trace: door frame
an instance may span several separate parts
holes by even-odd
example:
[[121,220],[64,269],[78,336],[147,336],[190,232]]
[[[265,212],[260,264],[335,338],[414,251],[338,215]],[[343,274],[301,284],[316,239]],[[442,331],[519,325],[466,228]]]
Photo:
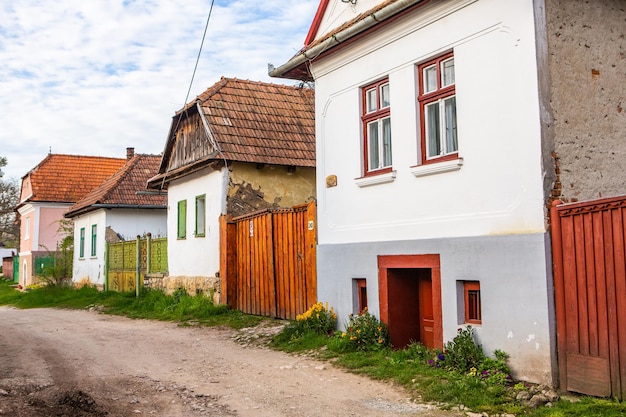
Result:
[[389,325],[389,311],[388,270],[397,268],[406,269],[431,269],[433,315],[434,323],[433,335],[435,348],[443,349],[443,334],[442,311],[440,260],[440,254],[425,254],[421,255],[378,255],[379,300],[380,316],[380,320]]

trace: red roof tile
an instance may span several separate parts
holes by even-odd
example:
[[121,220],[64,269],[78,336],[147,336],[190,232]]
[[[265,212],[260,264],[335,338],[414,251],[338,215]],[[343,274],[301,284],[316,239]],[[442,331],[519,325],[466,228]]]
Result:
[[135,154],[130,160],[114,174],[93,190],[68,210],[65,217],[73,217],[79,214],[98,209],[99,206],[120,207],[167,208],[167,195],[163,193],[146,192],[146,186],[147,180],[156,174],[161,160],[161,156],[155,155]]
[[[200,105],[211,134],[221,152],[214,155],[202,155],[207,162],[221,160],[290,166],[315,167],[315,130],[314,89],[221,77],[220,81],[208,89],[187,105],[174,116],[170,133],[159,172],[164,173],[169,165],[169,160],[176,145],[176,131],[179,125],[179,119],[195,113],[196,105]],[[202,129],[201,136],[206,137],[203,124],[199,124],[197,129]]]
[[29,202],[57,202],[72,203],[76,202],[116,172],[127,160],[123,158],[116,158],[55,154],[50,154],[34,168],[22,177],[22,182],[30,180],[32,192],[30,196],[23,196],[20,205]]

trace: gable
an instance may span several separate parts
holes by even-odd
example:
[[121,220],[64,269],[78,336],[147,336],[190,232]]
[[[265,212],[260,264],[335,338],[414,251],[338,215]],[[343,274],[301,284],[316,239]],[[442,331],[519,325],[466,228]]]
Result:
[[363,0],[355,1],[354,4],[345,1],[337,0],[322,0],[319,6],[304,44],[308,46],[319,38],[332,31],[343,24],[352,20],[356,17],[382,3],[394,3],[389,0],[382,2],[379,0]]
[[274,165],[300,167],[315,167],[315,131],[314,90],[309,88],[248,81],[222,77],[220,81],[185,106],[173,119],[158,175],[150,179],[148,187],[155,188],[165,187],[167,182],[209,166],[216,169],[231,162],[244,162],[262,165]]

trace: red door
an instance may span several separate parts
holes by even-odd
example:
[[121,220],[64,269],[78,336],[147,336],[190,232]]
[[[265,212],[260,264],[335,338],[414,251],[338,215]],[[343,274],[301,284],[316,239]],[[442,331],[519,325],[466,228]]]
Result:
[[432,297],[432,281],[430,277],[420,277],[418,283],[419,303],[419,318],[420,342],[424,345],[430,348],[434,348],[434,319]]

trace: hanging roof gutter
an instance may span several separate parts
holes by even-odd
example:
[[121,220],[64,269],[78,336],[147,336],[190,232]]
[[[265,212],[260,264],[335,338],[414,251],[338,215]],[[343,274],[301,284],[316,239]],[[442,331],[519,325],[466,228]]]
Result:
[[370,14],[345,28],[334,33],[330,32],[323,41],[310,47],[306,46],[286,63],[277,68],[270,65],[268,73],[271,77],[282,78],[286,78],[309,81],[314,81],[306,64],[338,45],[356,36],[390,18],[395,16],[404,10],[419,3],[424,3],[429,0],[398,0],[371,13]]

